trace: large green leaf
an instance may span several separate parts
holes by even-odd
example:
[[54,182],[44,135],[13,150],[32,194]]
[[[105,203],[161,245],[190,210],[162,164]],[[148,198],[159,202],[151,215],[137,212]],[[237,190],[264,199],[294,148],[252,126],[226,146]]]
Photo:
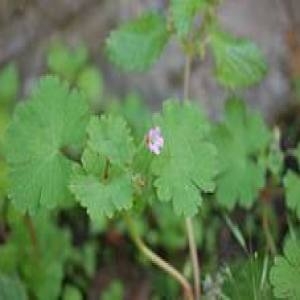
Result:
[[72,145],[76,145],[81,144],[85,134],[85,130],[88,119],[88,108],[84,97],[75,90],[70,91],[67,85],[61,82],[55,77],[49,77],[42,78],[30,97],[26,102],[19,105],[16,110],[7,134],[7,158],[10,170],[10,179],[12,184],[10,195],[15,205],[23,212],[27,211],[34,213],[41,208],[52,208],[59,204],[64,202],[69,195],[67,188],[71,171],[72,162],[63,154],[66,148]]
[[202,198],[200,192],[212,192],[215,187],[214,178],[217,172],[216,159],[216,148],[208,141],[209,133],[209,124],[197,105],[190,103],[181,104],[177,101],[169,100],[164,103],[162,113],[155,116],[153,123],[161,129],[165,144],[160,154],[153,158],[152,169],[157,178],[154,183],[157,188],[158,196],[161,201],[168,201],[172,200],[175,211],[178,215],[192,216],[197,213],[198,208],[201,204]]
[[216,78],[221,85],[231,88],[239,88],[247,87],[259,82],[264,76],[267,69],[265,60],[259,48],[251,41],[243,38],[234,38],[231,34],[217,30],[211,30],[210,41],[215,60],[216,70]]
[[179,36],[182,37],[186,36],[189,32],[192,24],[193,23],[193,19],[199,9],[200,9],[206,4],[207,0],[171,0],[170,7],[171,16],[174,23],[174,25]]
[[280,256],[276,257],[274,265],[271,270],[270,275],[270,281],[273,287],[273,293],[276,298],[292,300],[296,300],[300,299],[300,287],[299,283],[300,279],[300,244],[298,240],[294,240],[290,238],[286,242],[284,248],[284,256]]
[[217,192],[216,190],[217,199],[225,208],[232,209],[238,203],[244,207],[249,208],[255,200],[260,190],[264,185],[265,181],[265,169],[258,161],[259,154],[263,153],[267,148],[271,136],[261,116],[257,113],[248,111],[244,103],[236,99],[232,99],[227,102],[225,110],[225,118],[224,122],[216,125],[212,134],[220,154],[219,160],[221,171],[217,181]]
[[168,40],[168,33],[165,18],[159,14],[154,12],[147,12],[134,20],[130,21],[111,33],[107,41],[107,47],[109,58],[118,66],[125,70],[132,71],[142,71],[146,70],[156,62]]

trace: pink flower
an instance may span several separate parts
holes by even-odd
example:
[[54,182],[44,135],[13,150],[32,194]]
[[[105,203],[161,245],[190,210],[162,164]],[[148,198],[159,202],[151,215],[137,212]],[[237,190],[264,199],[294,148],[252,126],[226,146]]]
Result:
[[146,140],[148,148],[151,152],[157,155],[159,155],[164,145],[164,139],[161,133],[161,131],[159,127],[155,127],[150,129],[147,135],[147,139]]

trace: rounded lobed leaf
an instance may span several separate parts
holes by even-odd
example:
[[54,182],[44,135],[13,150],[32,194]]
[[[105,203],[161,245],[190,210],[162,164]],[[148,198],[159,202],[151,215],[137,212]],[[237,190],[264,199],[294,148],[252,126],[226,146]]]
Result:
[[220,31],[214,28],[210,34],[210,42],[215,60],[216,70],[216,77],[219,83],[224,86],[235,89],[236,88],[242,88],[250,86],[259,82],[264,76],[266,74],[267,68],[265,60],[259,48],[251,41],[243,38],[236,38],[226,32]]
[[6,149],[10,180],[13,184],[9,194],[16,207],[23,212],[27,211],[32,214],[37,212],[40,208],[52,208],[63,202],[70,196],[68,190],[68,184],[72,163],[63,153],[65,148],[71,145],[80,145],[85,135],[85,130],[88,120],[88,107],[85,98],[75,90],[70,91],[67,85],[61,82],[54,76],[48,76],[41,79],[28,100],[18,106],[14,114],[12,122],[8,128],[6,140],[7,145]]
[[129,209],[132,205],[133,195],[133,188],[130,173],[125,173],[117,167],[110,165],[106,159],[95,151],[87,147],[84,152],[82,159],[83,167],[76,166],[73,171],[73,175],[70,184],[70,189],[82,206],[87,208],[87,211],[93,221],[97,222],[102,220],[103,216],[112,217],[115,212],[125,209]]
[[152,171],[157,177],[154,183],[157,188],[158,196],[161,201],[172,201],[175,212],[179,215],[191,216],[197,213],[198,208],[201,204],[202,198],[200,192],[212,192],[215,187],[215,183],[214,178],[217,172],[216,156],[217,152],[215,146],[209,142],[209,124],[197,105],[188,102],[183,104],[173,100],[169,100],[164,103],[162,113],[157,115],[154,119],[154,124],[160,128],[164,139],[164,146],[159,155],[155,155],[152,164]]
[[219,203],[229,209],[231,209],[238,203],[245,208],[249,208],[255,200],[260,190],[265,185],[265,169],[263,165],[259,163],[259,156],[267,149],[271,136],[269,131],[263,121],[262,117],[258,114],[248,111],[244,103],[237,99],[230,99],[226,104],[224,122],[216,125],[213,130],[213,139],[220,153],[219,160],[221,171],[217,179],[217,186],[216,195]]
[[112,32],[106,42],[107,50],[110,60],[123,69],[129,71],[145,71],[154,64],[159,57],[168,40],[168,35],[165,17],[155,12],[147,12],[136,19],[128,22]]

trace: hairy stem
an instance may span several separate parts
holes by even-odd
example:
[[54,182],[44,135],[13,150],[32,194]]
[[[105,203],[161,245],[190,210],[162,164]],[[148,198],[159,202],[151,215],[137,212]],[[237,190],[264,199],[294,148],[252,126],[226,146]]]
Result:
[[[192,263],[194,283],[194,292],[195,298],[196,300],[200,299],[201,293],[200,282],[199,277],[200,279],[200,269],[198,257],[197,252],[197,247],[196,245],[194,233],[193,226],[191,218],[186,218],[185,221],[187,234],[188,238],[190,253],[190,255]],[[183,91],[184,101],[188,101],[189,97],[189,88],[190,84],[191,70],[192,56],[188,54],[186,56],[184,71],[184,81],[183,85],[184,90]]]
[[125,215],[125,220],[127,224],[129,231],[131,237],[136,246],[152,263],[156,265],[167,273],[171,276],[181,285],[184,292],[185,298],[187,300],[194,300],[192,289],[189,283],[183,275],[170,264],[155,253],[143,242],[138,233],[136,229],[134,224],[129,215]]
[[195,240],[194,231],[193,227],[192,220],[191,218],[187,218],[185,219],[186,223],[186,227],[189,244],[190,254],[191,259],[193,268],[194,285],[194,289],[195,299],[200,299],[201,291],[199,277],[200,279],[200,269],[197,251],[197,246]]

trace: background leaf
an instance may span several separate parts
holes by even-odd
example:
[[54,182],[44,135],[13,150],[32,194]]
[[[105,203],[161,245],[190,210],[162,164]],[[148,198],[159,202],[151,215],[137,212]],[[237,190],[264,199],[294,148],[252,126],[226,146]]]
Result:
[[205,5],[206,1],[207,0],[184,0],[186,1],[178,0],[171,0],[170,7],[171,16],[174,23],[174,25],[179,36],[182,37],[186,36],[189,32],[191,28],[192,22],[193,24],[193,19],[199,9],[200,9]]
[[86,63],[88,58],[88,53],[86,47],[80,45],[73,49],[70,49],[66,46],[59,42],[52,45],[49,51],[47,59],[47,64],[50,71],[60,76],[64,79],[66,79],[70,81],[74,81],[79,72],[83,67]]
[[0,73],[0,103],[1,105],[10,103],[16,100],[17,95],[19,90],[19,76],[18,71],[15,65],[16,64],[10,63],[3,68]]
[[235,89],[236,88],[242,88],[250,86],[259,82],[265,75],[267,68],[265,60],[259,48],[251,41],[243,38],[236,38],[229,33],[217,30],[212,30],[210,36],[210,42],[215,60],[216,72],[216,77],[219,83],[224,86]]
[[168,40],[168,35],[165,18],[160,14],[153,12],[146,12],[138,18],[123,25],[116,30],[111,32],[106,44],[109,57],[111,61],[121,68],[128,71],[145,71],[156,62]]
[[267,149],[271,136],[260,114],[249,111],[243,102],[237,99],[231,99],[226,103],[225,112],[225,121],[215,126],[213,133],[213,138],[220,154],[219,159],[221,172],[217,180],[217,185],[216,196],[219,203],[229,209],[232,209],[238,203],[242,206],[248,208],[252,205],[265,182],[265,169],[258,161],[258,156]]

